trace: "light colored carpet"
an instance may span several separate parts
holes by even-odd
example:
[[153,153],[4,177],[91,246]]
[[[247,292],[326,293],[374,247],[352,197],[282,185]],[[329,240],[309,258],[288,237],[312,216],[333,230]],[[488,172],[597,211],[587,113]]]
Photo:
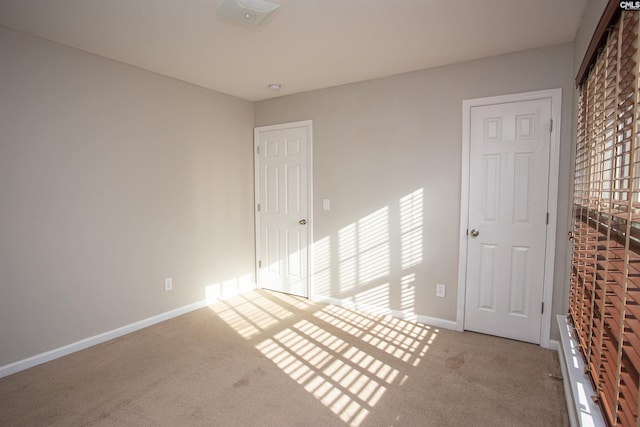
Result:
[[0,380],[0,426],[308,426],[451,426],[474,425],[501,426],[568,426],[562,383],[548,376],[559,372],[557,353],[533,345],[472,333],[459,333],[387,317],[374,316],[276,293],[253,291]]

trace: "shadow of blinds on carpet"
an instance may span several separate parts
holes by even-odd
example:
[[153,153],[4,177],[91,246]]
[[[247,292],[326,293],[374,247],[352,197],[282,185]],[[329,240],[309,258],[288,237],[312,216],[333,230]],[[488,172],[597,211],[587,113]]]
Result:
[[[210,308],[223,320],[276,365],[287,375],[328,408],[344,422],[354,426],[360,425],[390,387],[400,387],[410,377],[412,369],[418,366],[438,334],[438,330],[428,326],[390,317],[372,315],[330,305],[318,305],[307,300],[279,293],[269,293],[268,297],[259,294],[241,295],[233,300],[223,301]],[[291,324],[285,320],[298,318],[294,315],[300,311],[314,310],[312,320],[299,320]],[[337,336],[346,333],[355,339],[348,341]]]

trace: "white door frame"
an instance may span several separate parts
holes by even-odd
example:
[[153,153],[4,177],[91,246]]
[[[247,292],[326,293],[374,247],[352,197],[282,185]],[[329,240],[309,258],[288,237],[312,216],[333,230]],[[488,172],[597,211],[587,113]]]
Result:
[[258,266],[258,262],[260,259],[260,213],[258,212],[259,194],[259,184],[260,174],[258,168],[258,159],[257,155],[259,142],[258,137],[259,132],[266,131],[281,130],[296,127],[306,127],[308,144],[307,151],[307,224],[307,249],[306,254],[307,258],[306,267],[306,284],[307,298],[311,298],[311,278],[313,254],[312,255],[313,241],[313,183],[312,179],[313,175],[312,165],[313,149],[313,141],[312,120],[301,121],[271,125],[254,127],[254,208],[255,228],[254,232],[255,238],[255,269],[256,287],[260,289]]
[[552,307],[556,233],[558,184],[560,151],[561,115],[561,104],[562,88],[473,99],[463,101],[462,157],[461,180],[461,205],[459,239],[458,291],[456,329],[463,332],[465,317],[465,300],[467,273],[467,254],[468,238],[467,233],[469,214],[469,174],[471,131],[471,108],[476,107],[513,102],[546,99],[551,99],[551,116],[553,123],[551,135],[548,199],[549,224],[546,228],[545,269],[543,285],[543,295],[544,311],[542,315],[540,345],[550,349],[551,315]]

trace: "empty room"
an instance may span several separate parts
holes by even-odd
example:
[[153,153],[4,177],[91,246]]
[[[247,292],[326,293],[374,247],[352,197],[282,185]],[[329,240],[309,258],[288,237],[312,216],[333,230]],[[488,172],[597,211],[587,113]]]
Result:
[[0,0],[0,425],[338,426],[490,425],[495,426],[634,426],[638,424],[640,353],[640,133],[639,2],[596,0],[270,0]]

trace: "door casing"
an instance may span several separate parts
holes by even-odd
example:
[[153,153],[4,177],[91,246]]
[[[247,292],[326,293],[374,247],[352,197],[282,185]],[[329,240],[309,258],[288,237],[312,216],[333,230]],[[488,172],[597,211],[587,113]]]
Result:
[[312,297],[311,288],[313,267],[312,263],[313,257],[313,183],[312,179],[313,175],[312,165],[313,147],[313,141],[312,120],[301,121],[255,127],[254,132],[254,208],[255,228],[254,232],[255,238],[255,275],[257,288],[260,288],[258,266],[258,262],[261,258],[260,249],[260,213],[258,210],[259,196],[259,181],[261,178],[259,171],[259,163],[257,155],[259,141],[258,136],[260,132],[288,129],[294,127],[306,127],[308,144],[307,151],[307,225],[306,229],[307,237],[306,287],[307,299]]
[[553,89],[465,100],[463,102],[462,156],[461,179],[461,203],[459,241],[458,288],[456,329],[460,331],[464,330],[465,301],[467,274],[467,251],[468,239],[467,232],[469,216],[469,173],[471,130],[471,107],[492,105],[512,102],[545,99],[551,99],[551,115],[553,123],[550,152],[548,201],[549,223],[546,229],[545,268],[543,287],[543,300],[545,308],[542,317],[540,345],[546,348],[550,348],[550,334],[552,305],[557,215],[558,178],[559,172],[561,120],[561,105],[562,89]]

